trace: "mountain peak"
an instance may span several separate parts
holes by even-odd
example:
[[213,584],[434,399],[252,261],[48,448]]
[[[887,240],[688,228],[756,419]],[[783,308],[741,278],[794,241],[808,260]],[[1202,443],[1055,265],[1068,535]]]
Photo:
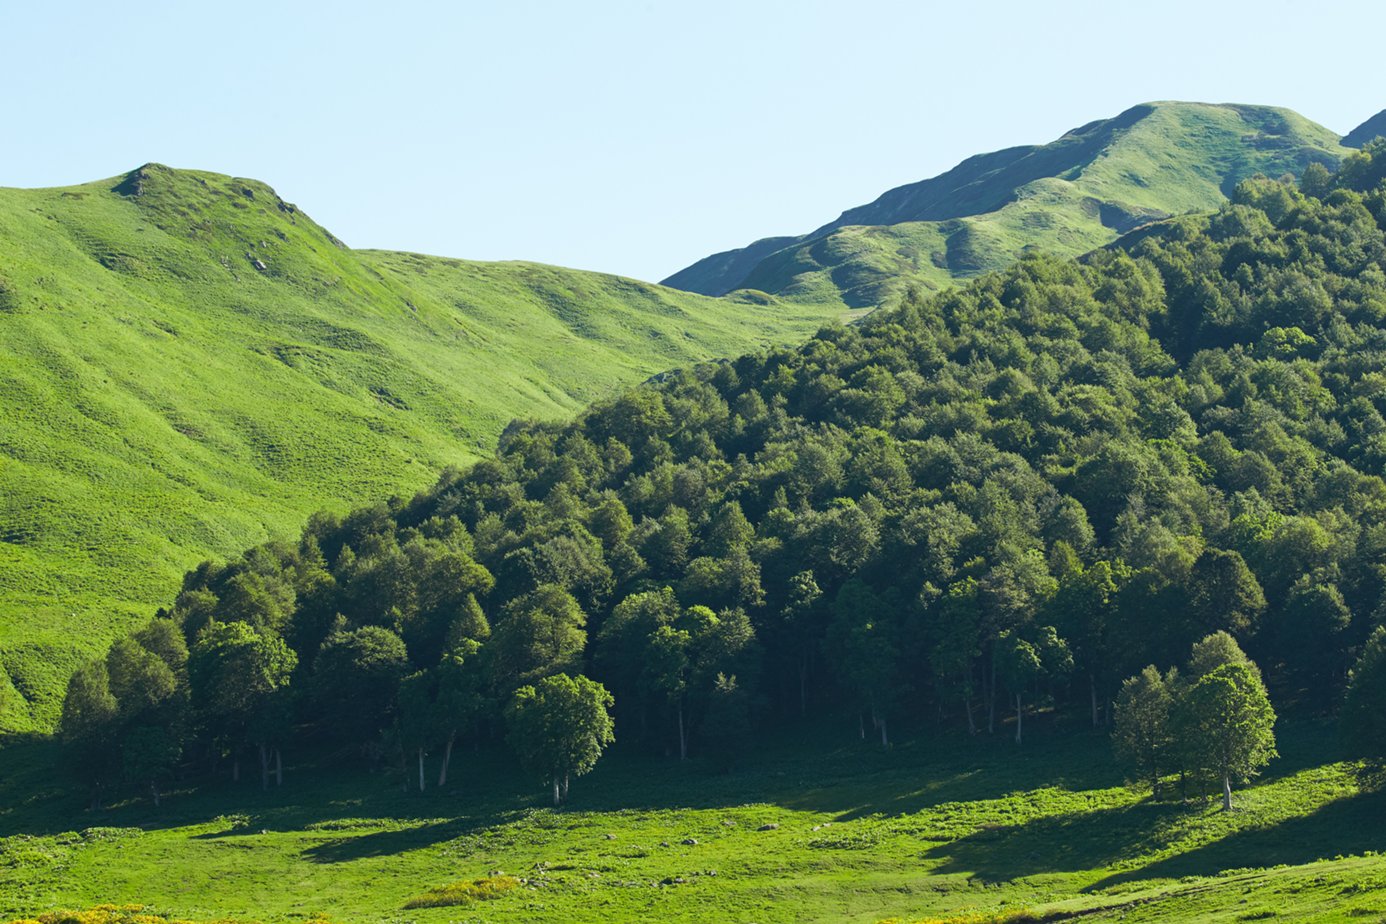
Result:
[[173,172],[168,166],[153,162],[149,162],[129,172],[113,187],[113,191],[120,195],[128,197],[138,197],[144,194],[146,185],[162,174],[168,174]]
[[1141,224],[1172,214],[1217,208],[1239,181],[1255,174],[1300,173],[1311,161],[1333,165],[1346,154],[1336,134],[1287,109],[1256,105],[1158,101],[1137,104],[1110,118],[1095,120],[1065,132],[1049,144],[1016,146],[970,157],[938,176],[891,189],[870,203],[843,211],[838,218],[803,236],[767,239],[701,260],[664,281],[668,285],[717,296],[743,287],[810,301],[838,299],[853,308],[881,305],[908,282],[932,288],[1006,265],[1033,246],[1072,256],[1102,246]]
[[149,162],[107,183],[111,192],[129,200],[147,214],[156,225],[164,229],[179,228],[186,234],[207,235],[217,229],[238,229],[245,238],[259,240],[268,235],[283,237],[294,225],[307,232],[320,234],[337,247],[345,247],[339,239],[313,221],[295,205],[286,201],[268,184],[259,180],[206,171],[175,168],[156,162]]
[[227,196],[274,207],[289,214],[298,213],[296,207],[280,198],[274,189],[263,181],[206,171],[175,168],[156,162],[149,162],[127,173],[112,187],[112,191],[127,197],[136,198],[153,194],[190,195],[211,198]]

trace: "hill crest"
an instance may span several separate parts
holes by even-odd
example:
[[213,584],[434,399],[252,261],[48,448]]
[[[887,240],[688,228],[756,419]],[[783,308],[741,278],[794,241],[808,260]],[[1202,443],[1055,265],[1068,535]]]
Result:
[[854,308],[880,304],[901,290],[904,279],[933,289],[1004,265],[1036,246],[1064,255],[1075,255],[1103,245],[1144,222],[1180,213],[1217,207],[1240,180],[1257,173],[1299,172],[1312,161],[1334,164],[1346,153],[1334,133],[1282,107],[1152,101],[1070,130],[1048,144],[1018,146],[972,157],[936,177],[891,189],[870,203],[844,211],[838,218],[805,235],[765,239],[746,248],[714,254],[667,278],[663,284],[716,296],[743,287],[811,301],[838,298]]
[[1386,136],[1386,110],[1382,110],[1345,135],[1341,143],[1346,147],[1359,148],[1378,137]]

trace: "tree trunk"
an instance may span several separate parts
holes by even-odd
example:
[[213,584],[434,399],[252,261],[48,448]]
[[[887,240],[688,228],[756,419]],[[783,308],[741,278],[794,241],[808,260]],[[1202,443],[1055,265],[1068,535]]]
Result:
[[258,746],[261,769],[262,792],[268,789],[269,765],[268,754],[266,746],[262,741]]
[[1090,695],[1091,703],[1092,723],[1094,728],[1099,727],[1099,711],[1097,694],[1096,689],[1095,675],[1090,673],[1089,677],[1090,683]]
[[859,738],[864,741],[866,736],[865,733],[865,721],[863,712],[859,711]]
[[233,782],[239,782],[240,778],[240,766],[239,755],[233,758]]
[[973,702],[972,691],[970,682],[971,678],[964,676],[964,702],[967,720],[968,730],[970,736],[975,736],[978,732],[976,725],[973,712]]
[[986,692],[988,703],[988,721],[987,725],[989,734],[994,734],[995,724],[995,675],[996,671],[994,661],[991,667],[989,683],[985,684],[987,688]]
[[282,751],[277,746],[275,749],[275,768],[276,786],[282,787],[283,783],[283,774]]
[[553,802],[555,807],[559,807],[561,805],[559,776],[556,771],[552,777],[552,782]]
[[799,677],[799,689],[800,711],[801,718],[806,716],[807,688],[808,658],[808,652],[806,651],[801,654]]
[[1232,791],[1230,781],[1230,775],[1224,773],[1223,784],[1223,811],[1230,811],[1232,808]]
[[687,757],[686,734],[684,720],[683,702],[680,698],[677,709],[680,758],[681,761],[685,761]]
[[426,785],[425,777],[424,754],[424,749],[421,747],[417,749],[418,763],[418,779],[420,792],[425,791]]
[[1022,723],[1023,719],[1022,700],[1021,694],[1016,693],[1016,717],[1017,719],[1015,740],[1017,745],[1022,744]]
[[441,788],[446,785],[450,760],[455,738],[455,731],[450,733],[447,742],[438,780],[438,787]]
[[569,786],[569,775],[566,771],[562,776],[561,793],[563,802],[566,803],[568,798]]
[[889,741],[887,731],[887,725],[886,720],[882,718],[879,720],[879,724],[881,736],[882,747],[889,748]]
[[152,780],[150,782],[150,788],[155,808],[159,807],[161,803],[161,796],[156,781]]

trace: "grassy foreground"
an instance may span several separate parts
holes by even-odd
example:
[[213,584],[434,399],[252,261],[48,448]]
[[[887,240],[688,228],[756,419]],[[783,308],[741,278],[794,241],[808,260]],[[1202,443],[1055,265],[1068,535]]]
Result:
[[[1238,794],[1238,811],[1224,815],[1214,803],[1156,803],[1124,785],[1101,734],[1036,738],[1020,750],[1004,740],[914,739],[885,754],[851,739],[846,726],[836,742],[806,732],[786,735],[732,774],[635,755],[613,755],[573,786],[571,808],[558,812],[542,807],[542,795],[498,753],[468,754],[447,792],[401,793],[398,778],[329,769],[328,764],[293,767],[284,790],[261,794],[252,783],[222,783],[176,794],[157,812],[141,801],[94,813],[46,770],[51,744],[16,744],[4,753],[16,770],[1,785],[0,920],[107,902],[142,905],[168,917],[293,922],[320,916],[355,922],[536,921],[917,921],[971,915],[1014,915],[1013,920],[1380,920],[1386,913],[1386,858],[1378,857],[1386,799],[1357,764],[1321,762],[1332,750],[1332,731],[1311,725],[1281,731],[1282,757],[1258,784]],[[461,904],[431,905],[451,893]]]
[[0,729],[51,728],[65,681],[76,665],[175,595],[183,572],[204,558],[234,553],[277,534],[296,533],[311,512],[411,492],[434,481],[440,469],[488,454],[504,424],[517,417],[562,418],[608,392],[674,366],[800,339],[841,312],[763,299],[713,299],[612,276],[523,263],[486,264],[401,253],[351,250],[261,182],[149,165],[124,177],[62,189],[0,189],[0,634]]

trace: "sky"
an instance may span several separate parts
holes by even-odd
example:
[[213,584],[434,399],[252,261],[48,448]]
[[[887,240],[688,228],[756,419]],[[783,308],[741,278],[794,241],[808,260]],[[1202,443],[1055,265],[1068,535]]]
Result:
[[1067,130],[1147,100],[1170,99],[1279,104],[1343,134],[1386,106],[1379,61],[1386,5],[1374,2],[1020,2],[753,2],[524,2],[354,2],[114,3],[0,0],[0,186],[58,186],[115,176],[150,161],[262,179],[350,245],[482,259],[524,259],[658,280],[703,256],[772,235],[806,232],[895,186],[934,176],[974,153],[1055,139]]

